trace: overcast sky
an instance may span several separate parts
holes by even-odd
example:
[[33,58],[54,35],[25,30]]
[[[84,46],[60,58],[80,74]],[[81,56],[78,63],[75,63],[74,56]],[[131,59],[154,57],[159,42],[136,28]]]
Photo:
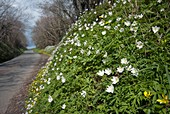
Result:
[[28,45],[30,46],[34,46],[34,43],[32,41],[32,35],[31,33],[32,29],[31,29],[35,24],[35,23],[39,18],[41,14],[41,11],[39,7],[38,8],[38,4],[44,1],[45,0],[15,0],[14,4],[12,5],[17,8],[22,8],[22,10],[25,15],[31,17],[29,18],[28,19],[23,21],[25,23],[27,30],[26,28],[26,32],[25,34],[28,40]]

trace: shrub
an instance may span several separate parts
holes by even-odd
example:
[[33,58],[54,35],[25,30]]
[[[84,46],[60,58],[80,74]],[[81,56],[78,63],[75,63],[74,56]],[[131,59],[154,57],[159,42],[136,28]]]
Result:
[[55,46],[48,46],[43,50],[46,52],[49,54],[50,54],[55,50]]
[[138,0],[117,0],[112,6],[110,2],[106,2],[95,9],[91,11],[86,11],[73,26],[56,49],[54,54],[51,59],[38,75],[36,79],[30,87],[29,98],[26,103],[27,113],[64,114],[84,114],[89,113],[89,114],[126,113],[131,114],[138,113],[170,113],[170,104],[169,100],[170,96],[170,79],[169,75],[170,65],[170,22],[169,24],[170,16],[170,3],[166,0],[162,1],[160,0],[156,0],[148,2],[144,0],[136,1]]

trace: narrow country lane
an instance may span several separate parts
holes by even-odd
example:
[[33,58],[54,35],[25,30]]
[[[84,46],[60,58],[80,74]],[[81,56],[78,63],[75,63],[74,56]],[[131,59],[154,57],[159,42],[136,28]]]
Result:
[[47,56],[38,54],[33,52],[32,50],[26,50],[25,53],[7,62],[0,64],[0,114],[4,114],[7,110],[7,109],[10,104],[10,99],[12,99],[14,95],[16,95],[19,91],[20,89],[27,80],[28,79],[32,77],[37,74],[38,70],[45,64],[48,58]]

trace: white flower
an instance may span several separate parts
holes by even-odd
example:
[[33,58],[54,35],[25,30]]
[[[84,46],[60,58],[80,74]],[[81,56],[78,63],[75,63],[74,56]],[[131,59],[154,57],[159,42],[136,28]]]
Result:
[[104,75],[105,71],[103,70],[99,70],[97,73],[97,75],[102,76]]
[[113,8],[117,6],[115,2],[112,7]]
[[132,15],[130,13],[128,17],[130,20],[132,17]]
[[86,30],[89,30],[89,27],[86,27]]
[[159,31],[160,27],[154,26],[156,27],[152,27],[153,32],[156,33]]
[[56,79],[59,80],[60,80],[60,76],[57,76]]
[[85,47],[87,45],[87,41],[85,41],[84,44]]
[[96,24],[95,20],[93,23],[93,26],[97,25]]
[[101,26],[104,26],[105,24],[103,20],[99,22],[100,27]]
[[135,15],[134,18],[137,19],[138,17],[138,15]]
[[76,57],[78,56],[73,56],[74,59],[78,58]]
[[106,31],[102,31],[102,35],[106,35]]
[[116,20],[117,22],[121,20],[121,17],[118,17]]
[[104,28],[106,28],[108,30],[112,29],[111,28],[111,26],[104,26]]
[[131,71],[132,67],[131,65],[126,68],[127,71]]
[[82,91],[81,94],[84,98],[86,95],[86,91]]
[[27,110],[31,109],[33,106],[32,104],[28,104],[27,106]]
[[56,64],[58,63],[54,63],[54,66],[58,65]]
[[112,84],[115,84],[119,82],[119,78],[114,76],[113,76],[112,80],[111,78]]
[[164,11],[164,8],[163,8],[159,11],[162,12]]
[[106,61],[106,60],[102,60],[102,61],[105,65]]
[[137,24],[137,22],[135,20],[132,24],[132,26],[136,26]]
[[117,30],[118,28],[118,26],[115,26],[114,29]]
[[123,23],[127,26],[130,26],[131,22],[129,21],[127,21]]
[[72,48],[70,48],[69,51],[72,51]]
[[143,14],[139,14],[141,15],[138,15],[139,19],[143,18]]
[[53,100],[52,96],[49,95],[48,99],[48,103],[49,101],[51,103]]
[[66,107],[66,105],[64,103],[62,106],[62,109],[65,109]]
[[62,76],[61,81],[62,79],[62,83],[65,83],[66,79]]
[[140,49],[143,48],[144,44],[140,41],[137,42],[136,40],[136,47]]
[[87,53],[87,55],[88,57],[91,53],[90,49]]
[[48,78],[47,84],[50,84],[51,78]]
[[136,33],[138,29],[138,27],[134,27],[134,32]]
[[118,31],[123,32],[124,30],[124,28],[122,28]]
[[112,12],[111,11],[108,13],[110,17],[111,15],[112,17]]
[[99,54],[100,52],[100,50],[96,50],[96,54]]
[[112,70],[108,68],[107,69],[106,68],[104,72],[108,75],[110,75],[112,72]]
[[128,2],[125,0],[123,2],[123,4],[126,4]]
[[163,1],[161,0],[156,1],[159,3],[160,3]]
[[107,53],[106,51],[103,57],[106,58],[107,57]]
[[122,73],[124,71],[124,67],[120,67],[120,65],[117,69],[117,72]]
[[128,63],[127,58],[123,58],[122,60],[121,58],[121,64],[128,64],[129,62]]
[[131,71],[132,75],[137,76],[138,76],[138,69],[134,68],[132,68]]
[[81,31],[82,29],[82,27],[81,27],[77,30]]
[[84,34],[83,33],[81,37],[84,37],[86,35]]
[[81,45],[80,41],[78,41],[74,44],[79,47],[81,46]]
[[111,20],[107,21],[110,23],[113,21]]
[[41,90],[45,88],[44,87],[43,85],[40,85],[40,88]]
[[111,93],[115,92],[114,91],[114,87],[115,86],[111,85],[107,87],[106,92]]
[[137,32],[138,28],[139,27],[132,27],[131,25],[130,30],[131,31]]
[[80,50],[81,54],[84,54],[84,50],[82,49]]
[[90,45],[87,47],[90,49],[92,49],[92,46]]

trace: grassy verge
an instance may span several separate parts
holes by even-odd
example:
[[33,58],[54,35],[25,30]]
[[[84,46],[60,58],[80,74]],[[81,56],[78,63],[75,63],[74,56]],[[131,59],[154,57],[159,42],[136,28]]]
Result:
[[11,47],[8,45],[1,42],[0,45],[0,63],[7,61],[23,53],[25,50],[24,48],[20,49],[22,48],[19,49]]
[[49,56],[52,56],[50,55],[52,54],[47,52],[43,50],[45,49],[42,49],[34,48],[33,51],[37,53],[42,54]]

